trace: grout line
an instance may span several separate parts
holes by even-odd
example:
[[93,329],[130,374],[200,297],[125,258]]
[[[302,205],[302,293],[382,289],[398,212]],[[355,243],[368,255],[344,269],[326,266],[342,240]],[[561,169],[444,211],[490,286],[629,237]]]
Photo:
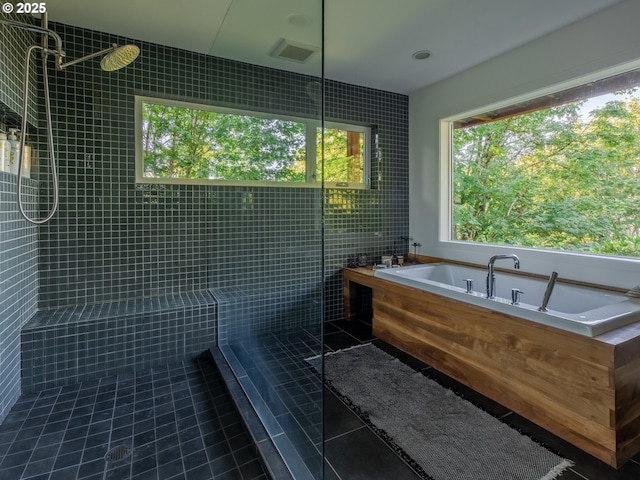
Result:
[[581,478],[585,480],[589,480],[589,479],[578,472],[571,467],[567,470],[570,471]]
[[362,344],[354,345],[341,349],[332,351],[330,352],[326,352],[322,354],[315,355],[311,357],[306,358],[302,359],[305,361],[309,361],[318,359],[324,356],[327,356],[336,354],[348,351],[357,348],[363,347],[369,345],[371,345],[371,343],[360,343]]
[[367,425],[365,424],[359,419],[359,420],[362,424],[361,426],[357,427],[345,432],[343,432],[334,436],[330,438],[325,438],[323,439],[324,443],[326,443],[337,439],[355,432],[364,428],[367,428]]
[[362,423],[362,425],[361,426],[347,432],[344,432],[337,435],[328,440],[325,439],[325,443],[329,441],[332,441],[338,439],[355,432],[363,429],[367,429],[375,435],[378,440],[380,438],[371,430],[370,430],[366,424]]
[[336,469],[331,463],[327,457],[324,457],[324,462],[325,468],[324,466],[323,470],[326,470],[326,465],[328,465],[331,470],[337,478],[339,480],[343,480],[341,476],[338,473]]

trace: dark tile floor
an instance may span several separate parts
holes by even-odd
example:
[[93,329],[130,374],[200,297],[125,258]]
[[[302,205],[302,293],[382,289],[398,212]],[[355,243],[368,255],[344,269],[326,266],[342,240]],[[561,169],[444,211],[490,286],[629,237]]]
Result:
[[[640,453],[618,470],[612,468],[509,410],[412,357],[374,337],[371,332],[371,325],[364,321],[340,321],[328,323],[325,328],[325,345],[327,350],[337,350],[362,343],[371,342],[420,372],[452,390],[498,418],[530,436],[576,464],[561,475],[557,480],[640,480]],[[325,479],[410,480],[419,478],[407,465],[334,395],[325,388],[325,456],[328,465],[325,471]]]
[[[30,479],[35,480],[210,480],[262,480],[266,479],[253,447],[211,357],[204,355],[191,362],[183,362],[139,372],[134,375],[122,375],[41,392],[37,394],[21,397],[0,427],[0,480]],[[105,456],[116,447],[122,447],[123,453],[107,460]]]
[[[191,362],[184,362],[127,375],[107,378],[21,397],[0,428],[0,480],[125,480],[129,479],[178,480],[267,480],[238,414],[210,357],[204,356]],[[336,321],[326,325],[325,350],[336,350],[362,343],[372,342],[422,373],[446,386],[574,462],[575,466],[565,472],[558,480],[640,480],[640,454],[616,471],[492,401],[468,389],[459,383],[374,337],[367,322]],[[324,426],[325,480],[377,479],[411,480],[419,478],[406,464],[330,391],[324,390]],[[122,459],[106,460],[105,456],[116,446],[126,447]],[[321,451],[323,444],[316,444],[317,453]]]

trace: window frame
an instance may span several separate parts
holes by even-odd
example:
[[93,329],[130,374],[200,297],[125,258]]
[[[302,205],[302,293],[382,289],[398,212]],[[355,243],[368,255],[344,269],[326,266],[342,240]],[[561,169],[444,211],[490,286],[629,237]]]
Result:
[[[291,187],[304,188],[319,188],[323,186],[331,188],[366,189],[370,188],[371,164],[371,126],[328,121],[322,122],[320,120],[287,115],[255,111],[153,97],[141,95],[135,95],[135,184],[171,184],[186,185],[201,184],[208,185],[241,186]],[[300,123],[305,125],[305,144],[306,156],[305,181],[296,182],[290,181],[248,180],[210,179],[194,178],[161,178],[144,176],[144,161],[142,145],[143,107],[145,103],[182,108],[189,108],[220,113],[242,115],[268,119],[276,119]],[[323,182],[318,180],[316,148],[317,130],[324,127],[361,132],[364,136],[363,159],[363,182]]]
[[[345,188],[366,189],[370,188],[371,182],[371,127],[367,126],[328,121],[324,121],[324,129],[335,129],[359,132],[363,134],[363,182],[332,182],[324,181],[325,187],[336,188]],[[317,160],[314,152],[313,166],[313,170],[317,172]],[[323,129],[322,123],[316,122],[316,129]]]
[[591,252],[582,251],[560,250],[542,247],[537,247],[467,241],[454,238],[453,223],[453,204],[454,194],[453,175],[454,171],[453,144],[453,138],[454,124],[460,120],[507,108],[515,104],[529,102],[541,97],[553,95],[566,90],[572,89],[613,76],[620,75],[640,68],[640,59],[617,66],[596,71],[562,82],[497,101],[441,118],[438,123],[439,171],[439,204],[438,227],[438,243],[456,248],[460,246],[471,246],[483,249],[503,248],[512,251],[546,253],[581,257],[604,258],[616,258],[625,261],[637,261],[637,257],[620,256]]

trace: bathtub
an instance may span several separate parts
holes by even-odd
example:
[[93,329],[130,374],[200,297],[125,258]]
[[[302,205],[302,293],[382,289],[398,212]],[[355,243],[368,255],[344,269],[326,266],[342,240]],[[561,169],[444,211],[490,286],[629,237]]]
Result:
[[[438,294],[454,299],[583,335],[593,337],[629,324],[640,321],[640,299],[630,298],[623,294],[600,289],[572,285],[561,283],[556,283],[545,313],[538,310],[543,298],[547,283],[543,280],[500,272],[496,272],[496,298],[490,299],[486,298],[486,269],[476,268],[446,263],[435,263],[395,268],[380,269],[374,272],[375,277]],[[511,288],[517,288],[523,291],[519,305],[511,305]],[[466,279],[472,279],[474,283],[474,291],[466,294]]]

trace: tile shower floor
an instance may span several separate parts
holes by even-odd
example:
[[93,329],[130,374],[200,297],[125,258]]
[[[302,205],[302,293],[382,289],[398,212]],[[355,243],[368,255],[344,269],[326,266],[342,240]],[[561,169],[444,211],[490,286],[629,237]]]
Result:
[[122,375],[55,389],[21,397],[0,427],[0,480],[30,479],[35,480],[141,480],[145,479],[160,480],[262,480],[266,479],[253,447],[211,357],[205,354],[197,359],[138,372],[134,375]]

